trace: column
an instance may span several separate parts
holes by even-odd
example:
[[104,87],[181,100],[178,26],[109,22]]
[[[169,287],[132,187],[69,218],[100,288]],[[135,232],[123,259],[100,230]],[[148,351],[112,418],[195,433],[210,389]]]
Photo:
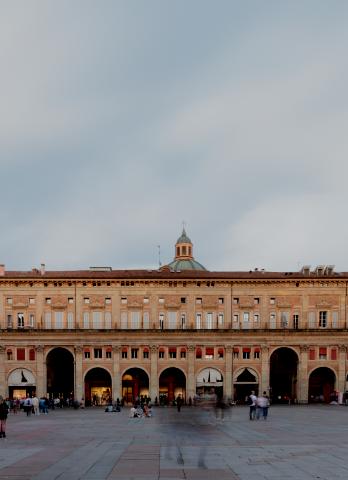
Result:
[[346,389],[346,354],[347,350],[345,345],[340,345],[339,348],[339,356],[338,375],[338,379],[336,388],[339,392],[344,393]]
[[44,358],[44,348],[41,344],[36,347],[36,396],[40,398],[47,395],[47,367]]
[[267,395],[271,396],[270,395],[270,368],[269,347],[266,345],[262,345],[261,348],[261,381],[259,385],[259,395],[266,391]]
[[308,345],[301,345],[300,348],[300,360],[298,370],[298,402],[301,404],[308,404],[308,352],[309,348]]
[[158,403],[159,401],[159,390],[158,385],[159,387],[158,370],[158,346],[156,345],[152,345],[150,349],[150,353],[151,357],[150,362],[151,362],[150,369],[150,396],[152,403],[154,403],[157,396]]
[[112,346],[113,356],[113,375],[112,380],[113,384],[112,386],[113,396],[113,400],[116,401],[117,399],[121,400],[122,396],[122,381],[120,373],[120,353],[121,347],[118,345],[114,345]]
[[186,397],[186,401],[188,402],[190,397],[191,397],[192,402],[196,393],[196,389],[195,368],[195,345],[188,345],[188,373],[187,380]]
[[5,361],[6,349],[4,346],[0,346],[0,395],[4,397],[5,399],[8,395],[8,389],[5,372]]
[[225,368],[224,389],[224,394],[225,400],[228,404],[231,401],[233,396],[232,391],[232,346],[230,345],[226,345],[225,348],[226,355],[225,362]]
[[75,380],[74,399],[80,403],[83,398],[84,400],[84,387],[82,367],[83,354],[83,350],[82,346],[75,346]]

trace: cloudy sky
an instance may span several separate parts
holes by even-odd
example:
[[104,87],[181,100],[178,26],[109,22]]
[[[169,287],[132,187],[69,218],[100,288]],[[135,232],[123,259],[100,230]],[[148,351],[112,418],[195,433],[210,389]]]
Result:
[[98,265],[120,268],[152,268],[158,266],[158,248],[160,244],[162,264],[171,261],[183,221],[193,242],[195,258],[211,270],[248,270],[256,267],[279,271],[298,270],[302,265],[335,264],[338,271],[348,271],[348,87],[348,3],[343,1],[161,0],[30,0],[2,0],[0,20],[0,189],[0,260],[9,270],[26,270],[45,262],[47,269],[78,269]]

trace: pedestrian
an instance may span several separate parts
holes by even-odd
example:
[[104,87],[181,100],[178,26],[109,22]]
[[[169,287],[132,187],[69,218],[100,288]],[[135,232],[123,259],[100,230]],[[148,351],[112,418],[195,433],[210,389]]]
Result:
[[176,400],[177,410],[179,412],[180,412],[183,401],[183,400],[180,394],[179,394]]
[[257,407],[256,418],[259,419],[262,413],[263,420],[267,420],[269,405],[270,407],[270,402],[266,392],[264,391],[262,395],[257,398]]
[[8,414],[8,406],[2,396],[0,396],[0,438],[6,438],[6,422]]
[[255,394],[255,391],[251,391],[251,393],[248,398],[247,404],[249,405],[249,419],[251,420],[255,420],[257,402],[257,398]]
[[32,400],[30,396],[31,395],[28,395],[25,400],[24,403],[24,409],[26,413],[27,416],[29,416],[31,415],[33,406],[32,405]]
[[32,403],[33,411],[34,415],[38,415],[40,414],[39,407],[39,400],[37,396],[35,395],[32,399]]

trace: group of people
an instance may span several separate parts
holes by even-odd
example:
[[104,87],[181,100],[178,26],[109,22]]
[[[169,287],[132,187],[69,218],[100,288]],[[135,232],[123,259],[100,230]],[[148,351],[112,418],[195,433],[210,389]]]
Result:
[[255,391],[252,391],[247,400],[247,404],[249,405],[249,420],[255,420],[255,419],[259,420],[262,415],[264,420],[267,420],[270,403],[269,397],[268,397],[266,392],[264,391],[262,395],[258,396],[255,395]]
[[146,403],[142,404],[138,403],[136,403],[131,407],[129,415],[130,418],[134,418],[151,417],[152,415],[152,408],[150,403]]

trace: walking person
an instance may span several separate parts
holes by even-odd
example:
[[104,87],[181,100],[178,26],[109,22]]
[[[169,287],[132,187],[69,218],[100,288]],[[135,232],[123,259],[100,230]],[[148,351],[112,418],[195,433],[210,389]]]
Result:
[[268,411],[270,404],[269,397],[268,397],[266,392],[264,391],[262,395],[257,398],[257,411],[256,418],[259,419],[262,412],[262,416],[264,420],[267,420],[268,415]]
[[6,422],[8,414],[8,406],[2,396],[0,396],[0,438],[6,438]]
[[179,412],[180,412],[182,404],[183,404],[183,400],[180,394],[179,394],[176,400],[177,410]]
[[257,402],[257,398],[255,394],[255,391],[251,391],[251,393],[248,398],[249,412],[249,419],[251,420],[255,420]]

